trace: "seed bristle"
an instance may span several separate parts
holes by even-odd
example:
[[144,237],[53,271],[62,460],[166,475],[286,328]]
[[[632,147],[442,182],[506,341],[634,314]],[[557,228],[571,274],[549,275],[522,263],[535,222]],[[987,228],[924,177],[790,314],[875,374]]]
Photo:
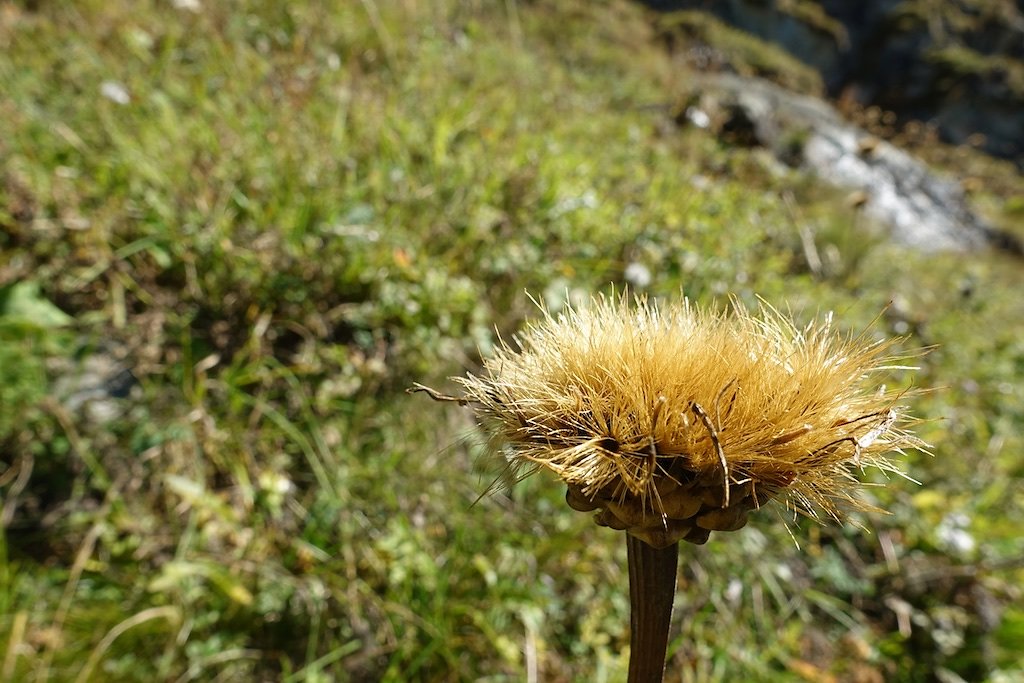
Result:
[[[464,391],[454,398],[423,388],[436,399],[469,402],[485,427],[503,443],[510,459],[553,471],[567,483],[581,508],[608,491],[616,491],[615,513],[606,503],[598,518],[609,527],[625,526],[636,535],[665,538],[670,526],[665,509],[691,511],[673,499],[675,489],[688,487],[715,508],[699,517],[717,528],[739,528],[747,513],[779,495],[787,508],[841,520],[844,509],[867,507],[856,494],[855,470],[870,467],[899,473],[884,454],[924,445],[903,427],[909,422],[896,403],[907,393],[879,390],[873,374],[901,363],[888,355],[896,341],[874,341],[834,333],[828,320],[801,328],[766,303],[755,316],[735,302],[730,313],[697,310],[687,300],[663,308],[645,299],[598,298],[587,308],[569,309],[555,316],[541,306],[542,317],[525,328],[513,347],[504,341],[481,374],[455,378]],[[672,535],[707,540],[690,525],[678,526]]]

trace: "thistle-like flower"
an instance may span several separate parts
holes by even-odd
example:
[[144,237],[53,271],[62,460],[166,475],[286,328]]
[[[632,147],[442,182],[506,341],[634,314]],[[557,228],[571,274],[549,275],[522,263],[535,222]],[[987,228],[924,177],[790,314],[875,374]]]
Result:
[[595,299],[590,306],[553,315],[546,311],[517,338],[515,346],[503,343],[481,374],[455,378],[464,391],[455,399],[470,405],[519,475],[546,468],[558,474],[568,487],[567,502],[574,510],[595,511],[597,524],[623,530],[658,549],[682,540],[704,544],[712,531],[731,531],[745,526],[749,513],[774,499],[799,512],[841,519],[845,510],[869,508],[858,496],[857,470],[868,466],[899,472],[884,454],[924,445],[904,429],[908,419],[897,404],[903,393],[880,386],[881,371],[905,367],[889,356],[894,341],[873,341],[834,332],[828,320],[799,328],[766,303],[754,315],[735,302],[729,312],[703,312],[686,301],[662,308],[640,297],[632,304],[625,297]]

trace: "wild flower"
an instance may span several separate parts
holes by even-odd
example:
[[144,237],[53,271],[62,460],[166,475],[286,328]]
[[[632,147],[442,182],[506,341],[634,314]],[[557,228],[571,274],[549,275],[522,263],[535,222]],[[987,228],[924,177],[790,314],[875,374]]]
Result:
[[899,473],[886,454],[924,445],[904,428],[909,422],[899,402],[906,392],[884,389],[881,373],[903,367],[891,353],[896,341],[839,334],[829,319],[800,328],[767,303],[754,315],[735,301],[730,312],[700,310],[686,300],[663,307],[640,297],[632,304],[624,297],[594,299],[591,305],[554,314],[546,311],[510,344],[502,343],[480,372],[455,379],[463,393],[451,398],[418,384],[435,398],[470,405],[517,478],[545,468],[556,473],[567,486],[567,504],[579,511],[595,511],[596,523],[626,532],[631,601],[629,683],[659,683],[663,680],[680,542],[705,543],[712,532],[743,528],[750,512],[776,499],[793,511],[841,520],[846,509],[870,507],[858,496],[858,470],[868,467]]
[[576,510],[595,511],[598,524],[626,531],[658,549],[680,540],[704,544],[712,531],[733,531],[745,525],[750,512],[775,499],[794,511],[841,520],[845,511],[869,507],[859,496],[858,471],[867,467],[899,473],[885,454],[923,445],[905,429],[908,420],[898,401],[906,393],[881,386],[882,372],[905,367],[889,355],[895,342],[837,333],[829,317],[801,328],[766,303],[754,314],[735,301],[729,311],[702,311],[686,300],[663,306],[639,297],[632,303],[624,297],[593,299],[591,305],[554,314],[546,310],[511,343],[503,343],[479,373],[454,379],[464,390],[456,400],[469,404],[519,477],[543,468],[555,472],[568,487],[567,503]]

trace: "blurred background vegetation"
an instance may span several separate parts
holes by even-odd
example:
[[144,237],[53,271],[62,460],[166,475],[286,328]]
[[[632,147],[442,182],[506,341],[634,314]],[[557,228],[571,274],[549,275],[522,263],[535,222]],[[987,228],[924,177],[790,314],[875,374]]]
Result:
[[[565,507],[558,484],[541,476],[477,501],[502,465],[488,458],[466,412],[403,393],[414,380],[446,388],[446,377],[475,369],[500,334],[509,337],[533,311],[526,290],[554,306],[614,287],[713,304],[732,294],[750,304],[758,293],[804,320],[833,310],[842,329],[906,337],[904,349],[935,345],[916,375],[894,373],[892,382],[934,388],[912,404],[934,456],[911,452],[902,460],[910,477],[867,494],[892,514],[860,516],[866,532],[762,514],[745,529],[684,550],[669,667],[671,681],[1012,681],[1024,678],[1023,539],[1024,311],[1021,260],[1000,252],[919,254],[889,242],[840,194],[803,172],[681,121],[677,110],[692,88],[693,67],[671,57],[650,11],[620,0],[271,2],[267,1],[0,2],[0,677],[17,681],[623,681],[629,645],[624,539]],[[1015,166],[928,139],[920,150],[948,173],[976,177],[975,204],[995,224],[1020,234],[1024,185]],[[740,69],[814,92],[815,74],[775,45],[689,14],[677,40],[722,41]],[[825,264],[808,264],[808,239]]]

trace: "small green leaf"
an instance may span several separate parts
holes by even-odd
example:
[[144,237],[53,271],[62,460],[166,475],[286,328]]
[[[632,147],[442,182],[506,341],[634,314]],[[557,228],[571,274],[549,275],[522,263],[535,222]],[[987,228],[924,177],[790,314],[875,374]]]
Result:
[[0,289],[0,322],[9,322],[41,328],[63,327],[72,323],[74,319],[41,295],[38,282],[33,281],[22,281]]

